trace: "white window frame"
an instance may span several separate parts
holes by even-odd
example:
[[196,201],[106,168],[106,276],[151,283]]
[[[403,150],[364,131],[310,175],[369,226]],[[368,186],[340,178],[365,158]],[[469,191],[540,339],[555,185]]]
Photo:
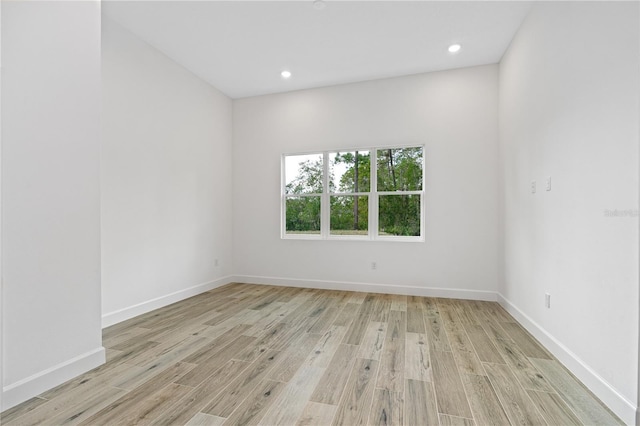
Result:
[[[424,144],[410,144],[406,145],[391,145],[328,150],[287,153],[281,155],[281,239],[308,240],[329,240],[368,241],[411,242],[425,242],[425,200],[426,176],[425,169],[426,157]],[[418,148],[422,148],[422,189],[417,191],[377,191],[377,156],[378,150],[409,148]],[[378,234],[379,220],[378,214],[379,202],[379,197],[386,195],[420,195],[420,236],[386,236]],[[329,157],[333,152],[370,151],[370,187],[368,192],[348,193],[329,193]],[[368,196],[368,235],[330,235],[330,196]],[[296,194],[286,194],[286,158],[291,156],[321,154],[323,155],[323,193]],[[319,234],[286,234],[286,199],[296,197],[320,197],[321,201],[320,223],[321,227]]]

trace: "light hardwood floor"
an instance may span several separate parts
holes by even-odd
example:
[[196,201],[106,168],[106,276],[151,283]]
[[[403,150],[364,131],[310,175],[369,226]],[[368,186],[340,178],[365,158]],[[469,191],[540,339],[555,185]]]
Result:
[[2,424],[13,425],[124,425],[143,424],[166,425],[325,425],[396,424],[419,425],[568,425],[621,424],[621,422],[510,316],[497,303],[238,284],[231,284],[143,315],[103,330],[108,363],[1,414]]

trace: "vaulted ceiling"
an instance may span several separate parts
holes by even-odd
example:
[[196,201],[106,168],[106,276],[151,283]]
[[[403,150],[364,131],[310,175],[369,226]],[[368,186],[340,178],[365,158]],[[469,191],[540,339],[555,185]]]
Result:
[[[289,1],[102,1],[104,14],[232,98],[237,98],[433,71],[498,63],[530,8],[530,2],[450,1],[325,1],[320,4],[311,0]],[[456,54],[449,53],[447,47],[454,43],[462,44],[462,49]],[[280,75],[282,70],[290,70],[292,77],[284,80]]]

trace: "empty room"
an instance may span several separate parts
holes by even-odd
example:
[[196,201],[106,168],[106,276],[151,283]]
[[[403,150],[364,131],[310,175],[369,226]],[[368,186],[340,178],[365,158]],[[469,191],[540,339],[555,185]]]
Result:
[[300,0],[286,1],[1,1],[0,6],[0,320],[0,424],[22,425],[640,425],[640,1],[379,1]]

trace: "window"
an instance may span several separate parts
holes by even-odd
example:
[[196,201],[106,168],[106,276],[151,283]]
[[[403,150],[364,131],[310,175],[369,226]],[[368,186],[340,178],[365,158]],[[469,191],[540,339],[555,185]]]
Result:
[[323,192],[324,180],[323,154],[310,154],[306,155],[285,156],[284,160],[285,168],[285,195],[286,227],[287,234],[314,235],[321,235],[321,200]]
[[424,167],[423,146],[412,146],[335,151],[289,155],[282,156],[282,238],[418,241],[424,240],[423,222],[424,202]]
[[349,151],[345,152],[329,152],[329,235],[356,235],[367,236],[369,227],[368,215],[369,211],[370,177],[370,156],[369,151]]

